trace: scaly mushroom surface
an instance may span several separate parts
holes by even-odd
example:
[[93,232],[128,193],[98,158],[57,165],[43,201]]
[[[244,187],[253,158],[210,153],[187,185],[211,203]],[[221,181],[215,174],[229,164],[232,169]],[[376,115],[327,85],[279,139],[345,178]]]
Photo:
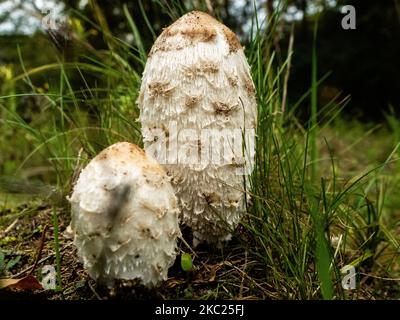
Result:
[[197,240],[211,242],[228,239],[246,210],[245,193],[249,185],[248,177],[252,170],[255,146],[255,132],[257,117],[257,107],[254,86],[250,72],[250,68],[241,45],[235,34],[228,28],[206,13],[194,11],[183,16],[170,26],[165,28],[152,47],[145,68],[137,102],[141,112],[140,117],[145,150],[165,166],[168,172],[173,178],[172,182],[179,200],[183,221],[192,228]]
[[108,147],[99,154],[82,170],[69,199],[72,210],[72,217],[71,226],[74,233],[74,243],[77,248],[78,253],[90,277],[110,287],[114,286],[114,280],[119,279],[131,280],[138,279],[146,286],[150,287],[156,285],[167,278],[168,269],[174,263],[177,252],[177,238],[180,234],[179,225],[179,211],[177,201],[169,178],[161,166],[136,145],[125,142],[121,142]]

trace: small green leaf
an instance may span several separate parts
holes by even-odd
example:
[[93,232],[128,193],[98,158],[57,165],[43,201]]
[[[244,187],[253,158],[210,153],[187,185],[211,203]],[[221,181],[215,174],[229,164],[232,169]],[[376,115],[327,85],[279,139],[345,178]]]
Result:
[[6,266],[6,270],[10,270],[11,269],[20,261],[21,257],[22,256],[17,256],[16,258],[9,260]]
[[183,253],[181,256],[181,266],[182,270],[187,271],[185,272],[191,271],[193,267],[193,263],[191,255],[187,253]]
[[2,240],[1,238],[0,245],[0,246],[4,246],[16,241],[17,240],[16,237],[11,236],[8,236],[4,237]]

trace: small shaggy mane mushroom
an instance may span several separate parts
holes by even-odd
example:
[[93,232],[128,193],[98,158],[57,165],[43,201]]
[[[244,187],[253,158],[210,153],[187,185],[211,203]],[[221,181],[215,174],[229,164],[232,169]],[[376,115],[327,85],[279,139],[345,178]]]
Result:
[[150,287],[156,285],[167,278],[168,268],[174,263],[176,255],[177,237],[180,236],[178,216],[179,211],[177,201],[169,180],[164,170],[155,160],[148,156],[138,146],[125,142],[121,142],[108,147],[95,157],[81,172],[78,180],[69,199],[72,209],[72,217],[71,226],[74,233],[74,243],[86,270],[92,278],[112,288],[115,279],[131,280],[138,279],[145,285]]

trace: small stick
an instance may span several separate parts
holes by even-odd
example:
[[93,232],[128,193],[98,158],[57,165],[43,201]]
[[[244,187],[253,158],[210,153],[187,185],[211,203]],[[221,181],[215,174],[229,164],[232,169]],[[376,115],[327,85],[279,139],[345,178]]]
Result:
[[[28,271],[33,267],[31,266],[29,266],[17,274],[12,276],[12,278],[16,278],[20,277],[20,276]],[[40,264],[46,261],[55,255],[55,253],[53,253],[48,256],[43,258],[40,260],[39,260],[37,264]],[[71,242],[65,245],[60,251],[60,252],[65,250],[65,249],[73,244],[72,240]]]
[[32,275],[32,274],[36,268],[38,264],[40,256],[42,252],[44,246],[45,236],[46,232],[48,228],[48,225],[45,225],[41,235],[40,244],[36,254],[36,258],[31,270],[28,274],[28,275]]
[[15,226],[19,220],[17,217],[4,231],[4,233],[3,231],[4,236],[8,234]]
[[192,252],[195,257],[199,257],[198,256],[194,250],[192,248],[186,241],[183,237],[184,236],[180,236],[179,238],[188,249]]
[[393,278],[381,277],[370,274],[368,274],[360,272],[360,274],[365,276],[381,280],[390,281],[400,281],[400,278]]
[[90,283],[90,282],[87,278],[87,283],[93,294],[95,295],[98,300],[103,300],[93,287]]

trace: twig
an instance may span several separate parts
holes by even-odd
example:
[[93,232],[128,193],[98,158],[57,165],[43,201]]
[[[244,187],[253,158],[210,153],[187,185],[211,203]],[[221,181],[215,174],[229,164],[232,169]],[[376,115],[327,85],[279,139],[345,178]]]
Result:
[[3,231],[4,236],[8,234],[16,225],[19,220],[17,217],[4,231],[4,233]]
[[[20,276],[28,271],[33,267],[31,266],[29,266],[17,274],[12,276],[12,278],[16,278],[20,277]],[[51,258],[56,254],[54,253],[53,253],[48,256],[39,260],[37,264],[40,264],[46,261]],[[62,248],[61,247],[60,252],[65,250],[65,249],[73,244],[72,240],[71,242],[67,244]]]
[[45,236],[47,229],[48,229],[48,225],[45,225],[43,230],[42,233],[39,246],[37,251],[35,261],[30,272],[29,271],[28,275],[32,275],[32,274],[36,268],[38,264],[40,256],[42,252],[44,246]]
[[400,281],[400,278],[389,278],[376,276],[369,274],[364,273],[360,273],[360,275],[362,275],[373,278],[387,281]]
[[186,241],[183,237],[184,236],[180,236],[179,238],[188,249],[192,252],[195,257],[199,257],[198,256],[194,250],[192,248]]
[[98,300],[103,300],[100,296],[92,286],[89,279],[88,281],[87,279],[87,283],[89,287]]

